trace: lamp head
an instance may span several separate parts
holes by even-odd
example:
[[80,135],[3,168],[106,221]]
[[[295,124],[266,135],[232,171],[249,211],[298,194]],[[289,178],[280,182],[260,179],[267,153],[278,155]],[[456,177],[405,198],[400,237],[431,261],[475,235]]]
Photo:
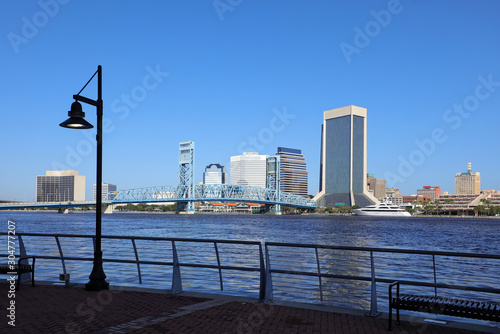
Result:
[[77,100],[71,104],[71,109],[68,113],[69,118],[65,121],[59,124],[62,127],[74,129],[89,129],[93,128],[93,125],[87,122],[84,118],[86,114],[82,110],[82,106]]

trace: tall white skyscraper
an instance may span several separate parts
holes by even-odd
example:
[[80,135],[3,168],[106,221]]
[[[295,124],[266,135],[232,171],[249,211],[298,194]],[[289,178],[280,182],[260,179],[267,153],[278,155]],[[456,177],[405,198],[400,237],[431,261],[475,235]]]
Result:
[[267,155],[259,155],[258,152],[244,152],[243,155],[231,156],[230,161],[230,184],[250,185],[253,186],[266,187],[266,163]]

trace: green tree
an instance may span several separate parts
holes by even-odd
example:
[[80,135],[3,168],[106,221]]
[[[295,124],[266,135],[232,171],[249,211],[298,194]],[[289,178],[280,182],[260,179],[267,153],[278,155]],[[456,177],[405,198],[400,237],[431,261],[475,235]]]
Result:
[[475,215],[477,216],[485,213],[485,207],[483,205],[479,205],[475,207],[474,210]]
[[491,201],[485,198],[481,199],[480,202],[484,204],[485,207],[485,211],[487,215],[490,215],[491,214],[490,207],[492,203]]

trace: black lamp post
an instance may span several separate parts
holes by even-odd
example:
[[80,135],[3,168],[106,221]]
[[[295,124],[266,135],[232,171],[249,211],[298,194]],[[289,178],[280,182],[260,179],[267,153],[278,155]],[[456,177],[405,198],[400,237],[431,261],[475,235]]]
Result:
[[[86,285],[86,289],[92,291],[97,291],[104,290],[109,288],[109,283],[105,280],[106,276],[104,272],[103,267],[101,244],[102,200],[102,124],[103,112],[102,89],[102,67],[99,65],[97,70],[79,93],[72,97],[76,100],[71,104],[71,109],[68,113],[69,119],[60,124],[61,127],[76,129],[89,129],[94,127],[84,119],[85,114],[79,101],[95,106],[97,109],[97,134],[96,138],[97,144],[97,154],[96,207],[96,231],[94,255],[93,269],[89,277],[90,281]],[[96,101],[79,95],[96,75],[98,76],[98,97]]]

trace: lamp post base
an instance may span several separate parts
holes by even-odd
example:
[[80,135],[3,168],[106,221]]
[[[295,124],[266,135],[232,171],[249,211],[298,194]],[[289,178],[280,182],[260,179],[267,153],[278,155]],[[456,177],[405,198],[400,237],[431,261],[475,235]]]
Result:
[[85,284],[85,289],[88,291],[94,291],[109,290],[109,283],[105,280],[90,280],[89,282]]
[[89,282],[85,286],[87,291],[94,291],[109,290],[109,283],[105,280],[106,276],[104,272],[102,264],[103,264],[102,257],[102,251],[94,251],[94,258],[93,269],[89,277]]

